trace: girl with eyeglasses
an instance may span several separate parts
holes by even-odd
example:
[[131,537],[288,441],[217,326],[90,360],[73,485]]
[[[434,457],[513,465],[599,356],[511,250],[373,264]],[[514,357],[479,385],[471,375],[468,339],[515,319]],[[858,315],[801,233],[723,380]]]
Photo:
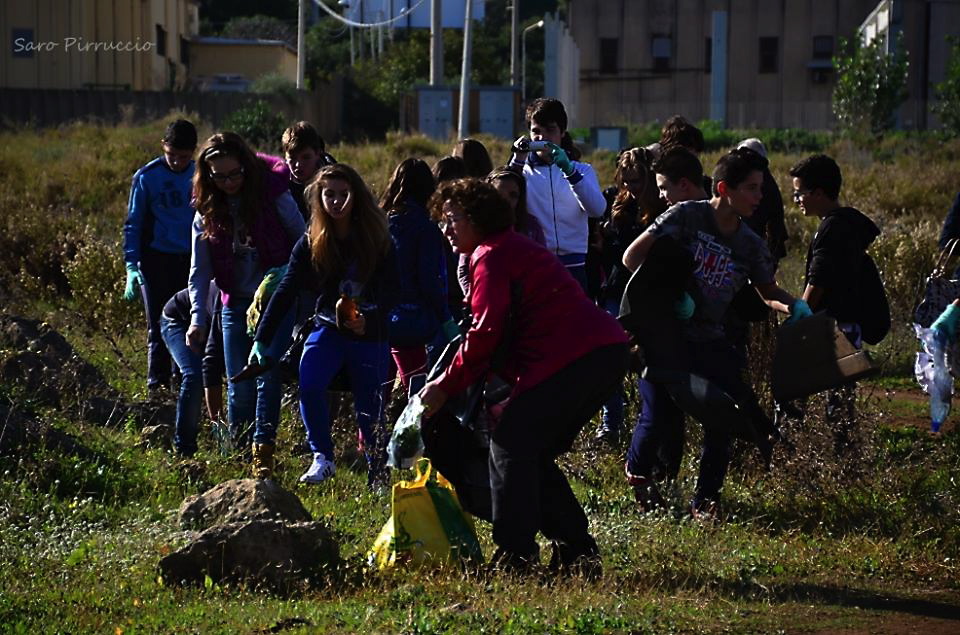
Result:
[[286,273],[270,300],[256,334],[251,360],[272,349],[281,332],[281,325],[300,289],[306,286],[317,293],[315,330],[307,337],[300,363],[300,409],[314,461],[299,480],[305,483],[321,483],[335,473],[328,390],[336,374],[345,369],[354,397],[356,417],[368,463],[368,484],[372,486],[382,477],[385,457],[380,424],[383,408],[382,389],[390,368],[389,319],[399,285],[396,261],[386,217],[361,177],[349,166],[337,164],[321,168],[304,193],[312,217],[308,232],[294,246]]
[[[248,329],[247,314],[256,293],[269,272],[272,278],[279,277],[290,256],[294,244],[304,233],[305,225],[296,203],[288,191],[289,173],[283,162],[253,152],[241,137],[230,131],[212,135],[202,146],[193,185],[194,204],[197,211],[193,226],[193,245],[190,277],[191,323],[186,335],[188,344],[194,351],[202,351],[206,316],[205,300],[210,281],[214,279],[221,290],[223,305],[221,312],[226,375],[234,378],[244,367],[254,342]],[[227,395],[228,419],[235,444],[242,449],[252,442],[253,469],[255,478],[267,478],[272,476],[274,445],[280,409],[281,385],[276,369],[271,369],[252,380],[229,381]],[[288,310],[277,319],[276,336],[263,354],[276,362],[289,344],[294,318],[293,312]]]
[[[514,215],[514,231],[526,236],[538,244],[545,246],[546,241],[543,229],[537,219],[529,213],[526,203],[526,181],[523,175],[511,169],[507,165],[494,170],[486,177],[486,181],[492,185],[508,204]],[[465,297],[469,292],[470,285],[469,262],[469,254],[461,253],[459,257],[457,276],[462,291]]]

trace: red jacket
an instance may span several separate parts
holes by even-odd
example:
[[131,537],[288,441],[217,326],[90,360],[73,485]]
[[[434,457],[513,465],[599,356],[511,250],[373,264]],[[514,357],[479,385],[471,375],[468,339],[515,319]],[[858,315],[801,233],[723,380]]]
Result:
[[511,229],[488,237],[480,243],[470,257],[471,291],[468,300],[472,309],[473,323],[451,364],[439,379],[439,386],[449,395],[460,393],[479,379],[489,370],[492,356],[502,338],[511,306],[511,287],[519,284],[519,308],[515,312],[513,342],[499,375],[514,386],[514,396],[538,384],[588,352],[603,346],[628,341],[625,332],[615,319],[590,301],[559,259],[545,248]]

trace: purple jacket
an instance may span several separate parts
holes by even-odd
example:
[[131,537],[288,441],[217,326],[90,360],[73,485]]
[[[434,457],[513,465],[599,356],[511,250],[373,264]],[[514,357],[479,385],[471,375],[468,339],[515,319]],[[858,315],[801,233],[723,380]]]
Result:
[[[289,169],[280,158],[258,153],[258,157],[264,162],[267,169],[264,179],[263,207],[261,213],[256,216],[250,229],[251,238],[265,270],[286,264],[293,246],[293,242],[286,233],[277,215],[276,199],[287,190],[289,181]],[[229,295],[233,289],[233,224],[228,220],[215,226],[213,233],[208,237],[214,277],[223,295],[224,304],[228,303]]]

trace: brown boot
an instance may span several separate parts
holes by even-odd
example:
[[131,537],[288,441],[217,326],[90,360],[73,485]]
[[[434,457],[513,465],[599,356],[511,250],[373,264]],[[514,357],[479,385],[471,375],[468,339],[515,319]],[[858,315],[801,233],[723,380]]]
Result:
[[265,479],[272,478],[274,467],[274,454],[275,446],[271,444],[252,443],[252,459],[253,477],[257,479]]

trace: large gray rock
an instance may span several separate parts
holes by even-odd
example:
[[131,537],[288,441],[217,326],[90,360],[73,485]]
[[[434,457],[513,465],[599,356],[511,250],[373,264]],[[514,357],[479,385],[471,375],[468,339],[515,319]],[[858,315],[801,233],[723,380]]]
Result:
[[201,494],[188,497],[181,504],[178,517],[180,525],[184,528],[205,528],[215,525],[254,520],[281,520],[289,522],[311,521],[311,517],[296,495],[284,489],[271,479],[234,479],[219,484]]
[[233,523],[212,527],[199,534],[189,545],[164,557],[160,562],[161,573],[165,582],[170,585],[203,583],[208,576],[214,583],[227,582],[241,582],[282,591],[319,583],[339,565],[339,550],[326,527],[318,522],[288,523],[276,520],[257,520],[243,523]]

